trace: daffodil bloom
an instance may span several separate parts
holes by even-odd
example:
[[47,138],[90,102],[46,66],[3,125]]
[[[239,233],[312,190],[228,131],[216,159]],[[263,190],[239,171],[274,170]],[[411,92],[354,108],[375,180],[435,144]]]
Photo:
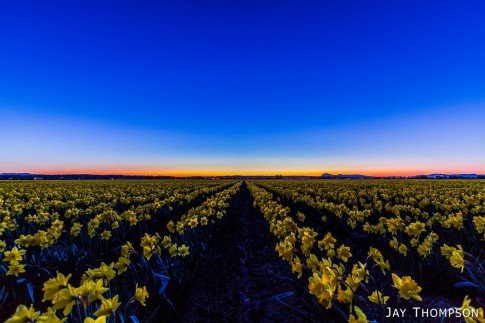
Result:
[[197,227],[198,223],[198,219],[196,217],[192,218],[189,222],[189,226],[192,228],[193,228]]
[[336,287],[332,282],[331,277],[325,274],[320,276],[317,272],[312,275],[314,276],[309,278],[309,283],[308,287],[311,294],[315,295],[320,303],[328,309],[332,307],[332,300]]
[[13,314],[10,318],[5,321],[5,323],[16,323],[33,322],[39,317],[40,313],[40,311],[36,312],[32,304],[29,309],[24,305],[19,305],[16,310],[15,314]]
[[80,233],[82,229],[82,224],[78,223],[74,223],[70,230],[70,234],[75,237],[77,237]]
[[452,253],[455,248],[451,247],[446,244],[444,244],[440,249],[442,255],[448,258],[450,258],[452,255]]
[[89,269],[86,273],[89,278],[94,279],[102,279],[106,281],[109,281],[116,277],[116,273],[113,269],[113,268],[115,264],[114,262],[108,265],[104,262],[102,262],[99,268]]
[[50,306],[45,314],[44,312],[41,316],[39,316],[36,321],[36,322],[47,323],[62,323],[66,321],[67,319],[67,317],[63,318],[64,319],[59,319],[56,314],[55,310],[53,310]]
[[101,316],[96,319],[94,319],[90,317],[85,318],[84,323],[106,323],[106,317],[108,316]]
[[168,229],[170,233],[174,233],[175,231],[175,225],[173,221],[171,219],[167,224],[167,229]]
[[399,245],[399,243],[397,239],[395,238],[397,237],[393,237],[393,239],[389,241],[389,246],[390,244],[391,248],[396,249],[398,249]]
[[0,241],[0,252],[4,252],[6,245],[5,241],[1,240]]
[[349,261],[348,260],[352,255],[350,252],[350,247],[346,246],[342,244],[337,250],[337,254],[339,258],[345,262]]
[[208,220],[207,217],[202,217],[200,220],[201,225],[204,226],[208,224]]
[[127,258],[129,258],[130,254],[135,252],[133,247],[131,243],[131,242],[128,241],[122,246],[121,251],[121,256]]
[[152,253],[152,248],[149,246],[144,246],[143,249],[143,254],[147,260],[150,260],[153,254]]
[[347,287],[348,288],[343,289],[341,285],[339,283],[337,295],[337,300],[342,303],[350,303],[353,301],[354,295],[354,294],[351,288]]
[[4,257],[3,261],[6,262],[14,263],[15,262],[21,261],[24,258],[22,257],[26,252],[26,250],[20,250],[16,247],[13,247],[12,250],[4,252]]
[[302,265],[300,260],[299,257],[295,256],[291,264],[291,269],[293,273],[298,273],[298,278],[301,278],[302,274]]
[[314,254],[310,254],[310,256],[306,259],[307,267],[313,271],[311,272],[315,272],[317,269],[319,265],[319,261],[315,255]]
[[100,234],[101,239],[104,240],[109,240],[111,236],[111,231],[107,230],[106,230]]
[[325,249],[326,250],[333,248],[334,248],[334,245],[337,240],[332,236],[330,232],[328,232],[322,240],[318,241],[318,246],[321,250]]
[[359,307],[355,306],[354,305],[354,310],[357,316],[357,318],[352,314],[349,315],[349,323],[367,323],[368,321],[366,316],[362,310]]
[[188,255],[189,255],[189,247],[184,244],[182,246],[178,247],[177,251],[177,255],[180,256],[184,257]]
[[178,249],[176,244],[172,244],[169,248],[169,252],[171,256],[176,256],[177,254]]
[[461,269],[461,272],[463,272],[465,266],[464,261],[464,252],[461,246],[459,244],[455,250],[454,249],[450,258],[450,262],[453,267]]
[[378,259],[382,259],[383,257],[382,253],[376,248],[370,247],[370,249],[368,253],[368,256],[372,258],[376,263],[380,260]]
[[388,260],[384,261],[382,258],[377,264],[381,270],[384,275],[386,275],[385,270],[390,270],[390,265]]
[[412,297],[413,298],[419,301],[422,301],[422,299],[418,294],[422,289],[411,277],[407,276],[400,278],[395,274],[393,272],[392,277],[394,283],[393,287],[394,287],[399,290],[399,293],[403,298],[408,299]]
[[368,297],[369,300],[374,303],[379,304],[385,304],[388,300],[391,297],[387,296],[383,296],[381,292],[376,290],[369,296]]
[[114,313],[118,308],[121,304],[118,300],[118,295],[116,295],[111,299],[109,299],[101,298],[102,303],[99,309],[95,312],[94,311],[94,315],[98,317],[103,316],[108,316]]
[[334,249],[329,249],[328,251],[327,249],[327,254],[326,254],[328,258],[332,258],[336,256],[336,253]]
[[407,246],[404,244],[400,244],[399,248],[398,249],[399,253],[403,254],[405,257],[407,254],[407,250],[408,252]]
[[124,257],[120,257],[114,266],[118,271],[118,275],[119,275],[126,271],[128,267],[131,263],[130,259]]
[[54,299],[60,290],[67,287],[69,279],[71,278],[72,274],[70,274],[66,277],[61,273],[57,273],[57,276],[54,278],[48,279],[43,285],[44,296],[42,301],[45,302],[45,301]]
[[64,309],[63,312],[64,316],[68,316],[71,311],[73,307],[77,302],[81,300],[78,289],[73,287],[69,283],[67,288],[60,290],[58,296],[52,301],[54,305],[53,304],[53,309]]
[[26,265],[22,264],[19,264],[19,263],[15,261],[11,261],[9,267],[9,269],[6,274],[7,276],[10,275],[15,275],[17,278],[20,273],[24,273],[25,271],[24,266]]
[[144,306],[146,306],[145,302],[146,300],[149,296],[146,286],[145,286],[141,288],[136,287],[136,289],[134,299]]
[[355,276],[356,278],[359,282],[363,280],[365,280],[365,282],[369,282],[368,281],[369,272],[366,269],[367,264],[363,264],[360,262],[357,263],[359,264],[354,264],[352,271],[352,276]]
[[474,323],[476,322],[485,323],[484,311],[483,308],[479,308],[478,311],[478,316],[473,316],[473,315],[472,312],[476,314],[477,310],[477,309],[470,305],[471,301],[467,294],[464,299],[461,308],[461,313],[468,313],[472,314],[472,315],[464,316],[465,322],[468,323]]
[[101,297],[103,293],[109,290],[109,288],[103,286],[103,281],[104,280],[100,279],[95,281],[89,280],[84,281],[78,291],[84,306],[87,307],[91,303]]

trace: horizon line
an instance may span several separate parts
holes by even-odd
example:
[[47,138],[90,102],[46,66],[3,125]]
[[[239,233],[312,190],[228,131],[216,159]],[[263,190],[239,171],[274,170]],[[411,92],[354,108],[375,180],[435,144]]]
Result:
[[258,172],[249,172],[245,171],[232,173],[226,172],[206,172],[202,171],[198,172],[168,172],[164,173],[158,172],[135,172],[125,171],[118,172],[102,171],[98,172],[80,171],[53,172],[51,171],[44,172],[18,171],[13,172],[5,171],[0,174],[24,174],[37,175],[60,176],[64,175],[73,176],[79,175],[102,176],[137,176],[160,177],[206,177],[255,176],[279,176],[290,177],[294,176],[317,177],[321,177],[326,174],[333,176],[341,175],[346,176],[359,175],[373,177],[407,177],[420,176],[434,174],[457,175],[470,174],[485,175],[485,172],[470,172],[442,171],[435,171],[413,172],[408,171],[398,172],[391,172],[387,171],[381,172],[361,172],[357,171],[353,172],[328,172],[330,171],[316,172],[297,171],[293,172],[283,171],[270,172],[266,171]]

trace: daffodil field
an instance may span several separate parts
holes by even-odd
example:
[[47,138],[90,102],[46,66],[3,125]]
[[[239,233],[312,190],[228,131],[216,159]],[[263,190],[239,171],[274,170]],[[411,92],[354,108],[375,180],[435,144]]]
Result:
[[[393,317],[388,306],[426,311],[426,307],[435,307],[435,299],[451,296],[447,305],[456,307],[462,318],[469,322],[485,322],[483,308],[485,293],[485,181],[390,181],[261,181],[248,184],[256,206],[262,212],[277,240],[275,249],[323,307],[339,312],[342,318],[351,322],[384,321]],[[474,301],[468,294],[476,296]]]
[[[301,289],[312,295],[315,305],[335,320],[352,322],[383,321],[390,319],[389,308],[413,309],[418,308],[456,308],[467,322],[485,322],[483,308],[485,298],[485,182],[477,180],[318,180],[292,181],[286,180],[230,181],[222,180],[178,181],[136,180],[120,181],[95,180],[91,181],[0,181],[0,319],[10,322],[160,322],[183,296],[194,270],[194,264],[207,245],[209,236],[224,217],[236,216],[229,211],[235,198],[246,190],[253,208],[267,223],[267,234],[272,236],[275,252],[291,270]],[[402,318],[412,320],[412,316]]]
[[192,250],[204,248],[204,236],[213,224],[225,215],[227,205],[240,188],[241,182],[211,181],[185,181],[163,182],[141,181],[123,181],[47,182],[0,182],[0,312],[7,322],[126,322],[136,322],[156,318],[163,302],[177,297],[177,291],[183,287],[187,272],[186,268],[193,261]]

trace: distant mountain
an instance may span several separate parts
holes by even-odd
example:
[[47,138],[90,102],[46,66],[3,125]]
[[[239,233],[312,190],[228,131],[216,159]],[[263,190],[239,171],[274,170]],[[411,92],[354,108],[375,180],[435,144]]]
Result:
[[118,175],[114,174],[110,175],[88,174],[62,174],[48,175],[42,174],[20,173],[0,173],[0,180],[72,180],[95,179],[172,179],[177,177],[171,176],[159,176],[137,175]]
[[374,176],[370,176],[358,174],[341,174],[335,175],[327,173],[321,175],[321,177],[325,179],[371,179],[375,178]]
[[36,174],[26,173],[0,173],[0,176],[33,176]]
[[446,174],[437,173],[433,174],[426,175],[427,178],[435,179],[442,178],[453,178],[472,179],[477,178],[483,175],[474,174],[476,173],[470,174]]

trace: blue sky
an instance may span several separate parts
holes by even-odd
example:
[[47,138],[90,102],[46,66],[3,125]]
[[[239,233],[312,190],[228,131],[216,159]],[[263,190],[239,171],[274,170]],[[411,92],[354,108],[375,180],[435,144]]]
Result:
[[54,2],[45,2],[0,2],[0,113],[2,120],[0,133],[0,171],[65,172],[111,172],[169,174],[295,173],[352,172],[407,174],[430,171],[465,172],[485,172],[484,126],[485,111],[485,5],[479,2],[436,2],[284,1],[170,1]]

